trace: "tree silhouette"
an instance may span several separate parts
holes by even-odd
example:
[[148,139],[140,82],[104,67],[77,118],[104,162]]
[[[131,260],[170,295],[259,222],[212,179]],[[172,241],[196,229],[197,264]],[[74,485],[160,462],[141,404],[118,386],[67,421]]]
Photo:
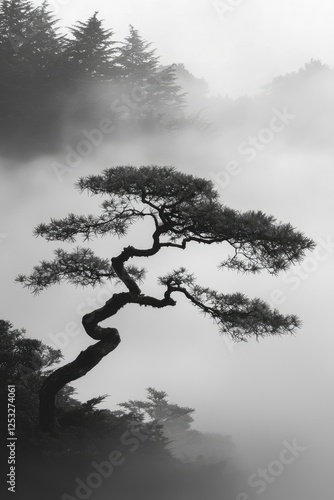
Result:
[[24,0],[2,0],[0,7],[0,44],[2,55],[7,60],[16,59],[20,59],[20,48],[30,39],[32,27],[30,22],[30,20],[34,10],[31,2]]
[[84,22],[78,22],[71,28],[68,36],[61,33],[47,0],[35,7],[32,2],[25,0],[0,0],[0,112],[3,118],[0,127],[0,144],[3,154],[25,158],[44,152],[58,152],[60,147],[66,147],[64,130],[71,131],[66,137],[66,143],[71,145],[78,140],[76,130],[95,128],[102,119],[110,118],[113,122],[119,135],[151,129],[164,131],[186,124],[187,120],[184,111],[184,94],[176,81],[175,66],[159,67],[155,52],[133,27],[123,43],[115,42],[113,30],[106,28],[96,12]]
[[43,2],[42,6],[35,8],[29,19],[30,33],[27,41],[22,47],[21,51],[23,55],[29,62],[33,69],[34,75],[38,85],[41,86],[42,80],[49,85],[55,85],[55,80],[59,80],[64,74],[60,71],[63,52],[64,52],[65,37],[58,33],[59,29],[57,25],[58,20],[54,19],[54,15],[51,11],[47,2]]
[[30,78],[34,77],[35,81],[40,84],[42,79],[48,79],[55,76],[56,67],[59,63],[59,57],[63,50],[64,36],[58,34],[57,22],[50,10],[47,2],[43,2],[41,6],[34,8],[31,3],[23,0],[12,0],[9,2],[4,0],[0,7],[0,46],[1,56],[8,64],[15,65],[15,71],[25,71],[24,76]]
[[177,125],[180,120],[184,120],[184,110],[186,93],[182,92],[182,88],[177,83],[176,78],[175,65],[163,68],[159,68],[153,75],[148,78],[145,89],[146,93],[146,97],[143,104],[146,108],[146,117],[153,123],[155,127],[157,122],[170,126]]
[[[58,33],[58,28],[47,3],[43,2],[41,6],[33,8],[31,2],[11,0],[10,2],[2,2],[0,9],[0,63],[1,67],[0,100],[0,111],[4,118],[0,126],[1,148],[6,151],[37,148],[43,150],[59,140],[60,134],[60,112],[62,105],[57,95],[60,90],[64,85],[64,37]],[[16,147],[19,142],[20,148]]]
[[159,427],[168,441],[168,449],[172,452],[173,456],[189,463],[194,463],[200,460],[210,463],[220,463],[234,451],[234,445],[230,436],[211,433],[204,433],[192,428],[193,422],[194,409],[170,402],[166,392],[150,387],[146,389],[147,395],[145,400],[131,400],[117,405],[122,408],[121,415],[125,415],[130,414],[139,419],[144,419],[154,425]]
[[[50,368],[61,360],[62,356],[60,351],[49,347],[38,340],[25,337],[25,329],[14,329],[11,323],[1,319],[0,322],[0,376],[3,383],[0,389],[1,410],[7,409],[7,384],[15,385],[17,394],[16,406],[16,410],[20,417],[17,421],[17,432],[20,439],[24,442],[33,434],[38,414],[38,393],[44,378],[50,373]],[[1,431],[7,427],[6,411],[2,411],[0,417],[0,425]]]
[[147,416],[154,422],[156,422],[162,426],[165,434],[169,437],[173,436],[177,432],[183,432],[190,429],[191,424],[193,421],[193,417],[191,416],[195,411],[194,409],[187,407],[183,407],[177,404],[170,403],[166,392],[157,390],[150,387],[147,390],[147,401],[133,400],[117,405],[125,410],[130,411],[132,414],[142,416],[142,415]]
[[133,83],[142,86],[146,84],[149,77],[155,73],[158,63],[158,58],[155,54],[155,49],[150,49],[151,43],[146,42],[132,25],[129,26],[129,34],[120,48],[119,53],[115,61],[118,66],[119,75],[121,79],[126,81],[129,80]]
[[69,63],[72,67],[73,71],[82,76],[88,76],[103,79],[109,79],[113,74],[113,66],[112,59],[116,50],[114,47],[115,42],[112,39],[113,34],[112,30],[103,28],[102,20],[98,19],[96,11],[85,23],[79,21],[76,26],[70,29],[74,38],[68,42],[67,55]]
[[119,50],[119,54],[114,61],[117,66],[118,78],[124,92],[130,95],[132,90],[137,90],[141,94],[140,104],[137,108],[135,115],[137,120],[151,122],[156,127],[158,121],[165,124],[175,121],[183,116],[182,109],[184,105],[185,94],[181,92],[181,87],[177,84],[174,65],[166,67],[159,67],[159,58],[155,54],[156,50],[150,48],[152,44],[146,41],[132,25],[130,25],[130,32]]
[[119,331],[111,327],[100,327],[99,323],[111,317],[128,304],[161,308],[176,305],[175,296],[180,293],[202,312],[210,316],[218,325],[220,331],[229,334],[234,340],[245,340],[249,337],[259,337],[292,333],[301,323],[295,315],[284,316],[259,299],[250,299],[241,293],[224,294],[197,284],[194,276],[184,268],[176,269],[158,279],[163,288],[163,296],[159,298],[147,295],[141,289],[138,283],[145,278],[145,270],[135,265],[125,265],[134,258],[150,257],[167,248],[187,249],[190,243],[215,244],[228,243],[234,254],[219,265],[224,268],[253,273],[265,270],[274,275],[302,259],[306,250],[314,247],[313,241],[294,229],[291,225],[276,222],[274,217],[260,212],[250,211],[243,213],[224,206],[219,200],[219,195],[211,181],[176,171],[173,167],[145,166],[138,168],[130,166],[120,166],[105,170],[101,175],[93,175],[78,180],[79,190],[106,197],[101,206],[102,210],[100,215],[81,216],[70,214],[63,219],[40,224],[35,230],[35,234],[49,241],[61,241],[74,242],[80,236],[87,240],[93,237],[110,235],[123,237],[134,222],[145,220],[152,225],[152,245],[144,249],[128,246],[110,260],[97,257],[91,249],[79,246],[71,252],[60,249],[56,250],[54,260],[40,262],[30,275],[18,275],[17,280],[36,293],[52,285],[63,281],[82,286],[99,285],[110,281],[123,283],[127,291],[113,294],[104,306],[84,316],[82,322],[86,333],[97,342],[81,352],[75,360],[56,370],[47,378],[40,392],[40,426],[49,431],[57,426],[55,415],[55,398],[58,391],[66,384],[83,376],[120,343]]

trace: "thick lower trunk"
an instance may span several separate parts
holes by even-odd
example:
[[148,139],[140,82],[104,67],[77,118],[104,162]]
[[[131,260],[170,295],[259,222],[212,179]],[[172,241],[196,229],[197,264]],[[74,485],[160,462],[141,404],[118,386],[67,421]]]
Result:
[[163,299],[158,299],[148,296],[139,296],[131,292],[125,293],[114,294],[111,299],[106,302],[104,306],[83,317],[82,323],[86,332],[90,337],[98,342],[80,353],[78,357],[73,361],[64,366],[57,369],[47,377],[42,386],[39,396],[40,400],[39,423],[41,430],[56,434],[58,426],[56,415],[56,395],[65,385],[85,375],[100,362],[103,358],[117,347],[120,342],[120,337],[117,329],[100,327],[98,324],[108,318],[116,314],[121,308],[130,303],[135,303],[142,306],[150,306],[158,308],[175,305],[175,301],[170,297],[170,293],[166,292]]
[[120,338],[117,330],[112,328],[107,328],[110,332],[110,336],[89,347],[80,353],[78,357],[73,361],[51,373],[43,383],[39,396],[40,400],[39,417],[39,422],[41,430],[56,433],[58,426],[56,415],[56,395],[66,384],[82,377],[99,363],[101,359],[115,349],[120,344]]

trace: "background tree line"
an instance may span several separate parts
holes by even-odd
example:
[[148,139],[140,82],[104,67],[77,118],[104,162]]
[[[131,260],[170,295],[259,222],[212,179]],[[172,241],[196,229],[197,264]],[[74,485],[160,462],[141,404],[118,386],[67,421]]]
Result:
[[71,28],[68,36],[61,33],[46,1],[36,8],[27,0],[3,0],[0,9],[0,49],[2,137],[2,150],[10,149],[14,142],[40,152],[51,151],[59,146],[64,124],[70,122],[74,127],[81,124],[96,126],[94,119],[100,115],[121,121],[131,127],[140,124],[145,127],[159,126],[169,128],[183,121],[184,94],[176,81],[175,66],[162,67],[150,43],[146,42],[133,26],[129,26],[129,33],[123,42],[115,42],[113,30],[105,28],[96,11],[86,22],[79,22]]
[[[92,130],[99,127],[100,119],[110,119],[114,127],[112,134],[104,139],[117,143],[139,133],[161,133],[191,129],[202,134],[204,139],[217,135],[227,157],[231,158],[242,140],[262,127],[274,108],[286,106],[300,118],[289,130],[289,144],[296,147],[313,145],[322,148],[331,144],[330,135],[323,132],[322,127],[317,127],[315,116],[321,113],[323,125],[330,120],[332,105],[330,90],[333,84],[333,69],[314,58],[297,71],[276,78],[264,87],[258,95],[233,98],[222,95],[209,95],[208,86],[204,79],[193,76],[182,63],[163,66],[151,44],[144,39],[135,27],[129,26],[129,33],[123,41],[117,41],[112,29],[105,27],[106,23],[95,12],[89,19],[70,28],[68,35],[61,32],[46,1],[37,8],[28,0],[3,0],[0,9],[0,111],[2,119],[0,126],[0,148],[3,156],[24,158],[57,153],[66,145],[75,146],[82,138],[82,129]],[[313,98],[316,89],[318,98]]]

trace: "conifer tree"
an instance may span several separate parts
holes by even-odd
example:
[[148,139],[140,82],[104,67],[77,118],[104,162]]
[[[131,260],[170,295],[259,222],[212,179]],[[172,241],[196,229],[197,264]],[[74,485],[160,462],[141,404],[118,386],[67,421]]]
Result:
[[137,30],[130,24],[130,32],[122,46],[119,50],[119,54],[115,60],[118,68],[118,74],[122,80],[129,81],[133,84],[143,87],[147,84],[148,79],[154,75],[156,71],[158,63],[158,57],[155,56],[155,49],[150,49],[151,43],[149,43],[142,38]]
[[305,251],[314,247],[314,242],[288,224],[278,223],[275,218],[260,211],[240,212],[227,207],[220,202],[218,193],[211,181],[182,173],[171,167],[150,166],[137,168],[130,166],[121,166],[105,170],[102,175],[94,175],[80,179],[78,185],[81,191],[106,197],[101,206],[102,214],[85,216],[70,214],[63,219],[40,224],[34,234],[45,237],[49,241],[75,242],[79,237],[89,241],[92,237],[108,235],[122,237],[135,222],[146,220],[151,231],[152,243],[145,249],[128,246],[110,259],[97,257],[91,248],[80,246],[69,252],[61,248],[55,251],[55,258],[50,261],[42,261],[30,275],[21,275],[16,279],[36,293],[52,285],[64,281],[74,285],[89,286],[101,285],[107,282],[121,282],[127,291],[113,294],[105,305],[84,316],[82,322],[86,333],[97,342],[84,351],[73,361],[55,371],[46,380],[40,392],[40,425],[47,430],[53,429],[57,426],[55,399],[57,393],[66,384],[83,376],[119,345],[120,337],[118,330],[112,327],[101,327],[99,323],[115,315],[121,309],[129,304],[157,308],[176,306],[175,296],[182,294],[201,312],[212,318],[222,332],[239,341],[252,337],[258,338],[293,332],[301,323],[295,315],[283,315],[258,298],[250,299],[242,293],[226,294],[198,284],[194,275],[183,267],[175,269],[159,278],[158,282],[164,288],[162,297],[151,296],[142,291],[139,284],[145,277],[145,270],[128,262],[134,259],[148,258],[168,249],[186,250],[191,244],[200,243],[204,245],[225,244],[231,248],[231,254],[219,267],[246,273],[257,273],[263,269],[274,275],[303,259]]
[[[38,421],[38,393],[44,379],[50,372],[50,367],[57,363],[59,363],[62,357],[61,352],[50,347],[38,340],[26,337],[24,329],[14,329],[11,323],[1,319],[0,322],[0,378],[3,382],[0,388],[0,395],[1,407],[7,396],[7,385],[15,385],[17,395],[16,408],[19,418],[17,418],[17,431],[21,439],[29,433],[28,437],[30,438],[33,431],[34,427]],[[7,424],[5,420],[5,413],[1,411],[0,420],[0,427],[3,428]]]
[[79,22],[76,26],[71,29],[73,39],[68,42],[68,47],[66,52],[71,69],[80,76],[85,76],[94,77],[100,79],[109,79],[114,75],[113,64],[113,56],[116,50],[115,43],[112,39],[113,34],[112,30],[103,28],[103,22],[98,17],[98,13],[96,12],[85,22]]
[[178,124],[184,117],[183,109],[184,109],[186,98],[186,93],[182,92],[181,86],[178,85],[176,81],[175,64],[164,68],[158,68],[156,72],[148,79],[146,88],[147,96],[145,101],[150,118],[163,124],[163,125],[171,127]]
[[29,21],[30,33],[29,38],[22,48],[23,56],[32,64],[34,75],[37,79],[43,78],[44,79],[55,78],[60,75],[61,62],[61,56],[64,50],[65,37],[58,33],[57,21],[49,8],[46,0],[41,6],[33,10],[30,16]]
[[0,9],[0,45],[1,57],[7,61],[10,62],[15,59],[20,59],[21,57],[20,49],[29,39],[31,35],[31,30],[30,19],[34,9],[31,2],[26,0],[3,0]]
[[169,402],[167,394],[165,391],[159,391],[150,387],[147,390],[147,401],[133,400],[117,405],[135,415],[143,415],[148,416],[150,420],[162,426],[163,429],[166,435],[170,437],[178,431],[183,432],[190,429],[193,418],[191,415],[196,411],[193,408],[183,407],[177,404],[173,404]]
[[119,79],[122,83],[122,90],[130,95],[135,90],[140,92],[141,98],[137,104],[136,109],[132,110],[133,118],[153,123],[159,121],[167,123],[173,121],[179,117],[184,103],[184,94],[181,94],[181,88],[177,85],[175,71],[173,66],[163,68],[158,66],[159,59],[155,54],[156,50],[150,48],[152,44],[146,41],[132,25],[130,25],[130,32],[119,51],[119,55],[115,60],[118,71]]

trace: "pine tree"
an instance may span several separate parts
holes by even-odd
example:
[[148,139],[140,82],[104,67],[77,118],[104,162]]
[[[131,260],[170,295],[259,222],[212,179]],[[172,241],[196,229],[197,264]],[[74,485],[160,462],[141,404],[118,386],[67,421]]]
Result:
[[[17,425],[17,431],[21,439],[30,438],[34,428],[38,420],[38,392],[43,381],[49,372],[50,367],[60,362],[62,356],[61,352],[50,347],[38,340],[26,337],[24,329],[14,329],[10,322],[0,319],[0,377],[3,383],[0,389],[0,399],[2,403],[7,395],[7,384],[11,384],[15,385],[17,394],[16,409],[18,414]],[[4,412],[1,412],[0,419],[0,429],[7,425]]]
[[23,55],[32,65],[35,77],[39,78],[46,78],[55,77],[59,73],[60,65],[60,58],[64,50],[64,44],[65,40],[64,36],[58,34],[57,21],[49,9],[48,4],[45,0],[41,6],[35,9],[31,14],[29,20],[29,30],[30,28],[29,38],[22,48]]
[[[32,68],[21,52],[24,45],[28,41],[30,33],[30,27],[29,20],[33,10],[32,3],[24,0],[11,0],[9,1],[3,1],[0,8],[0,69],[1,73],[0,94],[0,111],[1,115],[5,120],[2,121],[0,128],[0,137],[7,147],[7,136],[5,135],[11,130],[15,130],[16,142],[22,126],[22,119],[27,113],[26,104],[32,105],[29,96],[29,90],[31,87]],[[11,143],[8,147],[11,148]]]
[[39,7],[33,8],[31,3],[23,0],[12,0],[10,1],[3,1],[0,10],[0,48],[2,59],[11,64],[15,64],[17,70],[20,64],[28,68],[31,75],[40,75],[50,76],[51,68],[55,66],[56,58],[62,51],[64,38],[57,33],[56,23],[46,1]]
[[93,16],[89,18],[86,22],[79,22],[71,31],[74,38],[69,41],[66,53],[72,70],[80,76],[88,76],[95,77],[99,79],[109,79],[113,74],[113,64],[112,59],[116,49],[112,40],[113,33],[112,30],[104,29],[102,20],[98,19],[96,11]]
[[179,406],[180,405],[170,403],[166,392],[162,391],[158,391],[150,386],[147,390],[147,401],[133,400],[119,404],[120,407],[131,412],[132,414],[140,416],[148,416],[151,422],[161,425],[164,432],[168,437],[173,437],[176,432],[183,432],[190,429],[193,418],[191,415],[196,411],[192,408]]
[[3,0],[0,9],[0,45],[1,57],[10,63],[13,59],[20,59],[20,49],[29,39],[31,34],[30,17],[34,9],[30,1],[22,0]]
[[[6,110],[10,103],[13,95],[20,94],[25,83],[27,84],[32,74],[31,66],[22,53],[22,49],[29,39],[31,33],[30,20],[33,10],[31,2],[23,0],[13,0],[7,1],[3,0],[0,9],[0,60],[1,82],[0,90],[1,94],[1,102]],[[6,112],[2,108],[1,113],[6,115]],[[15,109],[11,109],[15,114]]]
[[157,69],[157,70],[148,80],[146,88],[147,95],[146,100],[146,104],[150,118],[155,121],[157,120],[166,126],[173,127],[184,118],[183,109],[185,105],[185,99],[186,93],[181,92],[182,88],[177,83],[176,79],[175,64],[167,67]]
[[79,190],[106,197],[101,206],[101,215],[76,215],[72,213],[60,220],[52,219],[49,224],[41,223],[34,234],[45,237],[47,241],[75,242],[78,237],[87,240],[99,236],[111,236],[124,237],[135,222],[146,220],[152,223],[152,245],[144,249],[126,245],[121,252],[110,259],[97,256],[89,247],[79,246],[71,251],[57,249],[53,260],[40,262],[30,275],[19,275],[17,280],[36,293],[52,285],[65,281],[74,285],[91,286],[112,282],[122,282],[126,291],[114,293],[105,305],[83,316],[82,323],[87,335],[97,342],[81,352],[76,359],[52,373],[45,382],[40,393],[40,423],[42,428],[49,430],[57,427],[55,398],[58,391],[68,383],[85,375],[120,344],[120,336],[118,330],[112,327],[101,327],[99,323],[117,314],[119,310],[129,304],[157,308],[176,306],[175,295],[183,295],[201,312],[212,318],[222,332],[237,341],[244,341],[251,337],[260,338],[294,332],[301,323],[295,315],[283,315],[258,298],[251,299],[240,293],[225,294],[198,284],[194,275],[181,266],[158,279],[163,288],[162,297],[151,296],[142,291],[138,284],[145,278],[145,269],[129,263],[134,258],[147,258],[169,248],[185,250],[193,243],[212,244],[229,244],[232,253],[226,260],[220,263],[220,267],[245,273],[256,273],[265,270],[274,275],[301,261],[306,251],[315,247],[314,242],[294,229],[292,225],[277,222],[274,217],[259,211],[240,212],[227,207],[219,200],[219,194],[211,181],[182,173],[171,167],[145,166],[138,168],[130,166],[120,166],[105,170],[101,175],[93,175],[80,179],[78,183]]
[[184,94],[180,94],[181,88],[177,85],[174,66],[171,66],[163,68],[158,66],[159,59],[155,54],[155,49],[150,49],[152,44],[143,39],[139,32],[130,24],[130,32],[123,45],[120,50],[119,56],[115,60],[118,69],[119,79],[122,84],[122,90],[130,96],[134,89],[140,92],[141,98],[132,112],[133,118],[153,123],[160,121],[167,125],[183,116],[182,111],[184,100]]
[[158,63],[158,57],[155,56],[155,49],[150,50],[151,43],[149,43],[140,36],[138,31],[130,24],[130,32],[122,46],[119,50],[119,54],[115,61],[118,67],[118,72],[122,81],[129,81],[133,84],[143,87],[147,84],[148,79],[154,75],[156,71]]
[[171,65],[171,66],[160,68],[157,71],[148,81],[154,95],[158,98],[159,102],[165,104],[166,106],[173,105],[176,103],[179,105],[183,104],[185,95],[184,93],[180,94],[181,90],[181,86],[176,81],[177,77],[176,76],[175,65]]

